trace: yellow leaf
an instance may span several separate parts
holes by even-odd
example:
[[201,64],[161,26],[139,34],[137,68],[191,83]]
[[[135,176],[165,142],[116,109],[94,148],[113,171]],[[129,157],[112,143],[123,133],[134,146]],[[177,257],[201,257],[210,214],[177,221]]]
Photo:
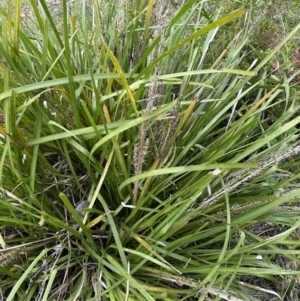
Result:
[[0,244],[3,249],[5,249],[5,242],[1,234],[0,235]]
[[104,216],[105,215],[99,215],[98,217],[89,222],[86,226],[88,228],[90,228],[94,226],[103,220]]

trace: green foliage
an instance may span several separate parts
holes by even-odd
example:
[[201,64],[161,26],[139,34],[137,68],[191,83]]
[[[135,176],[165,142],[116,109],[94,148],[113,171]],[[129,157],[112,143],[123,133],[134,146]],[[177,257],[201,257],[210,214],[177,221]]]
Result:
[[[267,76],[266,67],[277,53],[287,54],[284,46],[296,35],[300,25],[295,26],[257,62],[247,62],[251,16],[244,8],[229,12],[229,6],[210,6],[204,1],[195,0],[167,3],[142,0],[122,1],[78,1],[71,8],[66,0],[62,1],[60,15],[55,15],[45,0],[30,2],[30,16],[21,17],[22,11],[21,1],[10,1],[1,11],[1,88],[0,201],[0,299],[13,300],[260,300],[271,297],[294,298],[299,287],[299,225],[298,189],[300,147],[298,143],[299,105],[296,97],[281,98],[282,91],[290,95],[292,81],[297,73],[286,76],[283,81],[271,82]],[[244,24],[243,28],[232,27],[238,20]],[[279,106],[282,114],[275,113]]]

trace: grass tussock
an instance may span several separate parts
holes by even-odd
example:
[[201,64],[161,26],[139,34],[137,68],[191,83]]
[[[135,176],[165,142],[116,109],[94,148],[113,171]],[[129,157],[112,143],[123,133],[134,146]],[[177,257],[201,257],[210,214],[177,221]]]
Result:
[[17,0],[1,4],[0,87],[0,300],[165,300],[298,300],[299,292],[299,151],[299,111],[298,90],[294,83],[300,71],[290,68],[272,69],[272,61],[277,57],[287,65],[286,46],[294,47],[297,43],[294,38],[300,27],[293,23],[268,51],[260,51],[256,31],[262,19],[258,6],[238,3],[220,5],[218,1],[130,1],[62,1],[58,4],[43,0],[22,2]]

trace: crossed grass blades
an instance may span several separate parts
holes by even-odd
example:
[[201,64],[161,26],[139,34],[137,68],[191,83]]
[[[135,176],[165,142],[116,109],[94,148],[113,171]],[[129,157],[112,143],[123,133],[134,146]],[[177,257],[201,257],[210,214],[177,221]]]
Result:
[[[232,11],[229,2],[222,5],[216,1],[159,2],[147,1],[63,1],[54,7],[52,2],[15,0],[1,5],[1,89],[0,100],[1,112],[0,177],[1,181],[0,216],[0,299],[7,300],[269,300],[296,300],[299,288],[299,231],[298,180],[299,176],[298,113],[297,89],[290,84],[299,72],[289,73],[283,82],[270,80],[269,62],[296,33],[300,26],[295,26],[260,60],[254,59],[249,40],[256,11],[255,7],[245,8],[238,2],[239,10]],[[282,107],[279,115],[272,109]]]

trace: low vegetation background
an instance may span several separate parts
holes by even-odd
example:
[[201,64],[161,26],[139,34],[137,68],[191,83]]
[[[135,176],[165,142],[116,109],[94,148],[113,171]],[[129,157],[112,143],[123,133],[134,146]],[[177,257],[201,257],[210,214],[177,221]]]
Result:
[[282,300],[299,301],[300,225],[299,187],[300,163],[299,126],[300,122],[299,79],[299,1],[219,1],[189,0],[156,1],[152,0],[34,1],[7,0],[0,3],[0,300],[83,301],[110,300],[191,300]]

